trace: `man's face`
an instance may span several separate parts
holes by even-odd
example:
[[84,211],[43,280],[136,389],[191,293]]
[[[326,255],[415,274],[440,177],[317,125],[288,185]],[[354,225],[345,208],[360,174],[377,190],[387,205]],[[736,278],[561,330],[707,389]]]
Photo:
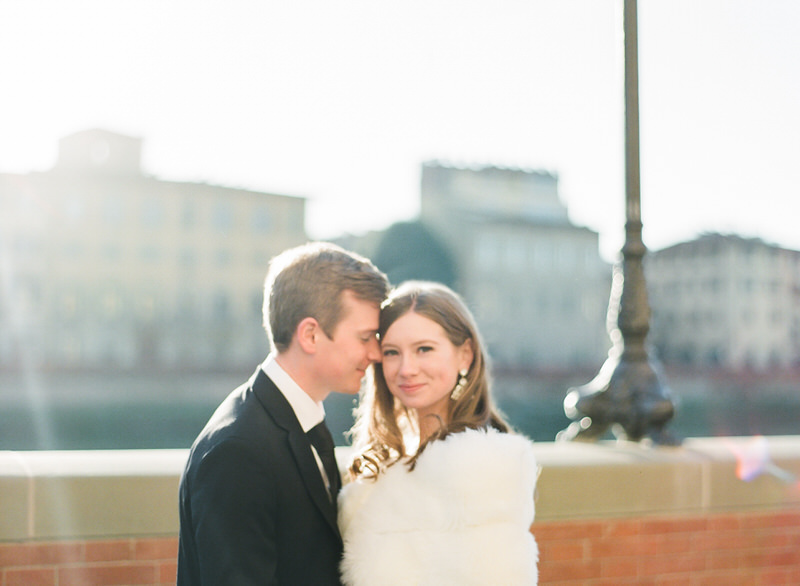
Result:
[[336,326],[330,339],[322,332],[318,344],[317,357],[319,381],[326,391],[354,394],[359,391],[362,379],[369,365],[379,359],[380,355],[377,333],[379,322],[379,308],[377,304],[357,299],[351,291],[345,290],[342,295],[343,317]]

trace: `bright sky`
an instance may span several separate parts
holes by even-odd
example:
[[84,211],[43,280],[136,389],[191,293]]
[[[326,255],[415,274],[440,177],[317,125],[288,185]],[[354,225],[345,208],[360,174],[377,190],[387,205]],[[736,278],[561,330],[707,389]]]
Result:
[[[46,170],[54,163],[58,138],[76,131],[97,127],[144,138],[144,170],[164,179],[208,182],[309,197],[307,230],[315,239],[380,228],[418,214],[420,163],[431,158],[458,164],[490,164],[549,170],[559,174],[561,195],[573,221],[599,231],[603,256],[612,260],[624,242],[622,0],[69,0],[0,0],[0,173]],[[645,243],[654,250],[706,231],[736,232],[800,250],[800,6],[797,0],[639,0],[642,211]]]

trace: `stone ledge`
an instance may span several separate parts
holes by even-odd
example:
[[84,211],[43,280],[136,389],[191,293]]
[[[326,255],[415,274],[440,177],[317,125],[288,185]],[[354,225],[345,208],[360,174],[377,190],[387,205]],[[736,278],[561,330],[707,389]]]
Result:
[[[579,443],[535,443],[535,450],[542,469],[537,496],[537,521],[693,514],[794,508],[800,506],[800,436],[767,437],[770,459],[788,478],[765,473],[746,483],[736,476],[736,452],[754,448],[753,438],[690,438],[677,448],[647,448],[638,444],[621,442]],[[78,451],[74,452],[0,452],[0,541],[153,536],[178,534],[177,491],[181,473],[189,451],[185,450]],[[337,448],[340,462],[347,462],[348,448]]]
[[800,436],[775,436],[765,438],[771,462],[795,480],[791,483],[768,473],[759,475],[748,482],[737,478],[737,453],[758,454],[755,438],[701,438],[687,439],[682,446],[649,448],[636,443],[618,442],[603,442],[592,444],[573,442],[536,444],[536,452],[542,471],[539,482],[537,501],[537,521],[549,520],[713,513],[787,508],[800,506]]

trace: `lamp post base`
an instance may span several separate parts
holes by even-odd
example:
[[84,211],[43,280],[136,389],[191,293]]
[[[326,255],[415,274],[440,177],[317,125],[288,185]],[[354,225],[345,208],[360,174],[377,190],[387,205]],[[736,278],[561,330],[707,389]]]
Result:
[[565,414],[574,421],[555,438],[559,441],[596,441],[610,430],[617,439],[636,441],[646,440],[658,445],[678,445],[681,441],[664,428],[674,415],[674,407],[655,368],[647,358],[626,360],[613,351],[595,378],[584,386],[569,388],[564,401]]

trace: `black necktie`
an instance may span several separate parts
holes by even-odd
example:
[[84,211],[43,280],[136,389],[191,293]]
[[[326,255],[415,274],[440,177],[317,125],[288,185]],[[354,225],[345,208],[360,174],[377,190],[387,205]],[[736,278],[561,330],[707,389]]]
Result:
[[317,452],[323,464],[329,482],[332,499],[335,504],[341,484],[341,480],[335,458],[334,447],[334,442],[331,434],[324,421],[318,424],[307,432],[307,436]]

